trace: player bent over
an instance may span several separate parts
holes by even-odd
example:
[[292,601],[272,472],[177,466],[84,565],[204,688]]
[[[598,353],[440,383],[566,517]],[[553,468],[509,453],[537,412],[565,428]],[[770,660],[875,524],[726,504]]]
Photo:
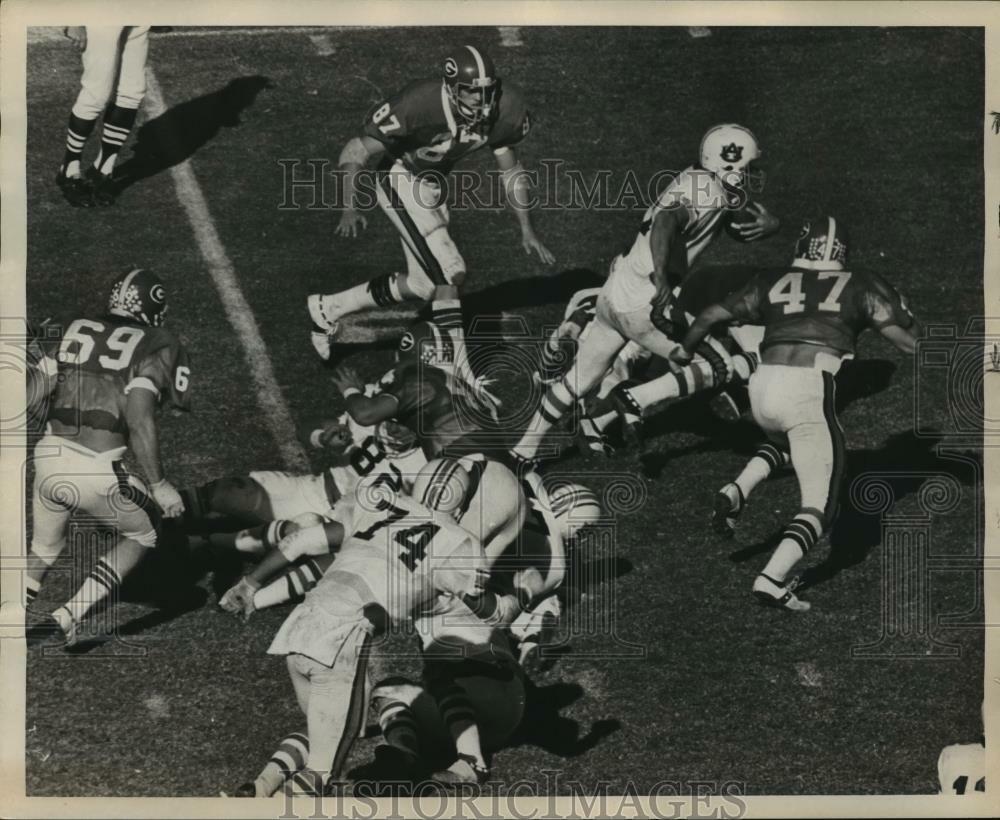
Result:
[[[177,338],[161,326],[167,309],[166,290],[159,278],[147,270],[135,269],[118,277],[111,287],[107,315],[99,319],[77,319],[68,326],[61,340],[57,358],[59,374],[51,401],[46,434],[39,440],[34,451],[33,530],[26,581],[26,599],[30,608],[49,569],[65,547],[68,523],[74,512],[83,512],[116,528],[120,540],[97,564],[75,595],[52,614],[70,645],[75,641],[78,624],[90,609],[116,593],[124,578],[157,543],[158,505],[167,518],[183,513],[183,500],[161,470],[155,410],[164,403],[187,410],[190,371],[186,352]],[[130,472],[122,461],[127,450],[131,450],[149,484]]]
[[537,254],[542,262],[550,265],[555,258],[536,236],[530,220],[527,176],[513,149],[530,131],[530,117],[521,90],[511,83],[502,83],[488,54],[469,45],[454,50],[444,62],[442,79],[415,80],[370,112],[360,134],[343,146],[338,165],[345,172],[343,195],[345,209],[335,232],[342,237],[354,237],[367,223],[356,204],[358,174],[367,167],[378,169],[375,194],[379,205],[400,234],[407,267],[406,273],[386,274],[336,294],[310,294],[307,305],[313,325],[312,344],[323,360],[329,359],[331,344],[343,315],[413,299],[429,300],[434,286],[449,283],[461,287],[466,275],[465,262],[448,232],[450,218],[442,183],[457,161],[478,148],[490,147],[500,171],[507,201],[517,214],[524,252]]
[[[687,362],[711,327],[723,321],[765,325],[760,367],[750,379],[749,390],[753,416],[772,443],[754,458],[767,467],[789,457],[798,479],[801,499],[799,512],[783,531],[781,541],[763,571],[754,579],[753,592],[761,602],[801,612],[811,606],[794,595],[797,580],[787,581],[794,566],[830,528],[834,519],[845,462],[844,435],[835,411],[835,375],[845,358],[853,358],[859,334],[872,327],[903,352],[913,354],[920,328],[901,295],[877,274],[846,270],[848,243],[845,229],[832,216],[804,222],[790,268],[760,274],[722,303],[709,306],[699,315],[673,357],[676,362]],[[752,471],[721,490],[727,500],[721,515],[733,519],[741,512],[746,495],[770,472],[751,460]]]
[[[580,339],[575,361],[567,374],[547,388],[535,417],[511,453],[516,461],[533,461],[545,434],[598,384],[629,340],[664,359],[679,345],[669,338],[672,290],[687,278],[689,267],[726,224],[729,211],[739,204],[748,168],[761,152],[752,132],[738,125],[721,125],[707,131],[701,144],[701,164],[684,169],[647,211],[631,250],[613,260],[610,274],[597,299],[596,316]],[[709,364],[713,384],[724,384],[732,375],[734,363],[718,342],[707,338],[698,350]],[[778,221],[760,207],[756,222],[749,223],[747,239],[759,238],[777,230]],[[641,423],[641,406],[622,393],[624,422],[637,428]]]

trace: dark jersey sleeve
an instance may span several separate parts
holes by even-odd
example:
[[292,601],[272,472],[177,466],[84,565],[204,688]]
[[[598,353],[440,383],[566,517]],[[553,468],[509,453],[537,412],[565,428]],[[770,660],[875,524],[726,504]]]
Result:
[[187,353],[176,337],[164,335],[156,340],[150,351],[134,366],[132,380],[143,379],[153,384],[157,391],[160,401],[181,410],[190,410],[189,391],[190,365]]
[[497,119],[490,133],[488,144],[493,150],[516,145],[525,139],[530,131],[531,125],[531,119],[524,96],[519,87],[513,84],[504,83],[501,89]]
[[361,133],[383,144],[392,156],[399,156],[407,149],[416,129],[420,123],[422,110],[428,105],[426,81],[419,81],[410,84],[394,95],[384,100],[371,109],[365,119]]
[[913,325],[914,319],[903,296],[885,280],[876,274],[867,274],[866,286],[859,291],[860,311],[872,328],[879,329],[889,326],[896,326],[906,329]]
[[738,322],[744,324],[762,324],[764,320],[763,313],[763,308],[766,303],[766,297],[764,293],[765,283],[762,277],[758,275],[742,288],[728,296],[722,303]]
[[393,396],[399,402],[395,418],[405,418],[430,402],[434,397],[434,388],[429,379],[421,379],[417,369],[412,363],[395,367],[382,381],[382,393]]

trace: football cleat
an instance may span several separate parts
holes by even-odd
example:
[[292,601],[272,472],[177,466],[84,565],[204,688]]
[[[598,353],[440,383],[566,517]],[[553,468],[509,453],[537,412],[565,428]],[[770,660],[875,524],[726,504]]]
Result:
[[102,174],[95,168],[90,168],[87,173],[87,179],[90,185],[94,204],[101,207],[106,207],[114,204],[118,194],[118,188],[116,183],[110,174]]
[[335,318],[328,316],[329,304],[325,300],[329,298],[321,294],[310,294],[307,300],[307,308],[312,322],[311,337],[312,344],[318,355],[326,362],[330,359],[333,338],[339,330],[339,323]]
[[756,577],[753,586],[753,594],[761,604],[768,606],[799,612],[808,611],[811,607],[810,603],[799,599],[794,593],[799,583],[797,577],[787,582],[778,582],[762,573]]
[[255,783],[251,782],[246,782],[238,787],[235,791],[232,796],[238,798],[254,798],[258,797]]
[[735,531],[738,518],[743,511],[744,503],[742,492],[735,483],[729,483],[719,490],[715,496],[712,519],[712,528],[717,534],[727,537],[732,537]]
[[434,773],[431,778],[435,782],[447,788],[454,788],[465,785],[483,786],[488,780],[489,770],[479,765],[475,759],[469,755],[460,754],[457,760],[446,769]]
[[793,266],[824,270],[833,269],[842,270],[847,264],[848,240],[846,229],[833,216],[826,216],[822,218],[807,220],[803,222],[795,247]]
[[624,383],[618,385],[608,393],[608,398],[622,422],[622,435],[627,446],[635,448],[641,447],[643,422],[642,415],[642,408],[629,392]]
[[92,207],[94,203],[91,187],[82,177],[67,177],[61,169],[57,175],[55,181],[67,202],[74,207]]
[[600,454],[605,457],[610,457],[615,453],[609,439],[589,415],[580,414],[577,432],[578,444],[581,450]]

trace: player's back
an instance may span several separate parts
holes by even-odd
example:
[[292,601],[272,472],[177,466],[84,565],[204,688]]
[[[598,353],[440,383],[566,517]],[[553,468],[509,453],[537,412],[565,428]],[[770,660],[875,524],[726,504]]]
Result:
[[746,289],[733,297],[734,313],[739,319],[761,322],[766,326],[762,350],[781,344],[800,344],[831,348],[843,355],[854,356],[857,339],[863,330],[893,324],[907,326],[912,319],[900,295],[881,278],[869,273],[834,269],[825,270],[800,267],[762,271]]
[[68,326],[62,338],[57,359],[60,377],[52,400],[49,416],[58,434],[83,428],[128,435],[124,415],[127,394],[133,387],[140,386],[155,391],[160,398],[166,394],[175,406],[186,409],[189,371],[186,354],[178,339],[166,329],[114,318],[77,319]]
[[375,480],[363,480],[357,489],[350,519],[346,524],[349,532],[332,565],[316,587],[307,595],[307,602],[316,604],[334,615],[377,612],[392,621],[407,619],[414,610],[431,600],[440,592],[461,593],[477,589],[488,571],[480,542],[446,515],[434,512],[411,497],[399,493],[384,475]]

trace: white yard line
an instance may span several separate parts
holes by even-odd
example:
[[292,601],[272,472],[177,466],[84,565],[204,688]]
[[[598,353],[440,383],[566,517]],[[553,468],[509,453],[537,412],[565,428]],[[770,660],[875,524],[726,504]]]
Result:
[[688,27],[687,31],[690,37],[697,39],[711,36],[712,32],[710,28],[706,27],[697,26],[695,27]]
[[[292,416],[276,379],[268,353],[251,309],[242,292],[236,272],[221,241],[203,193],[189,159],[170,169],[179,201],[186,214],[195,238],[221,300],[225,313],[243,348],[250,370],[254,391],[263,414],[264,423],[277,445],[287,468],[305,470],[310,466],[305,451],[297,440]],[[153,71],[147,65],[147,84],[146,103],[151,117],[161,116],[167,109],[161,89]],[[308,353],[308,341],[302,336],[303,351]]]
[[501,46],[508,47],[522,47],[524,43],[521,37],[521,33],[520,27],[512,26],[499,26],[498,30],[501,37]]

